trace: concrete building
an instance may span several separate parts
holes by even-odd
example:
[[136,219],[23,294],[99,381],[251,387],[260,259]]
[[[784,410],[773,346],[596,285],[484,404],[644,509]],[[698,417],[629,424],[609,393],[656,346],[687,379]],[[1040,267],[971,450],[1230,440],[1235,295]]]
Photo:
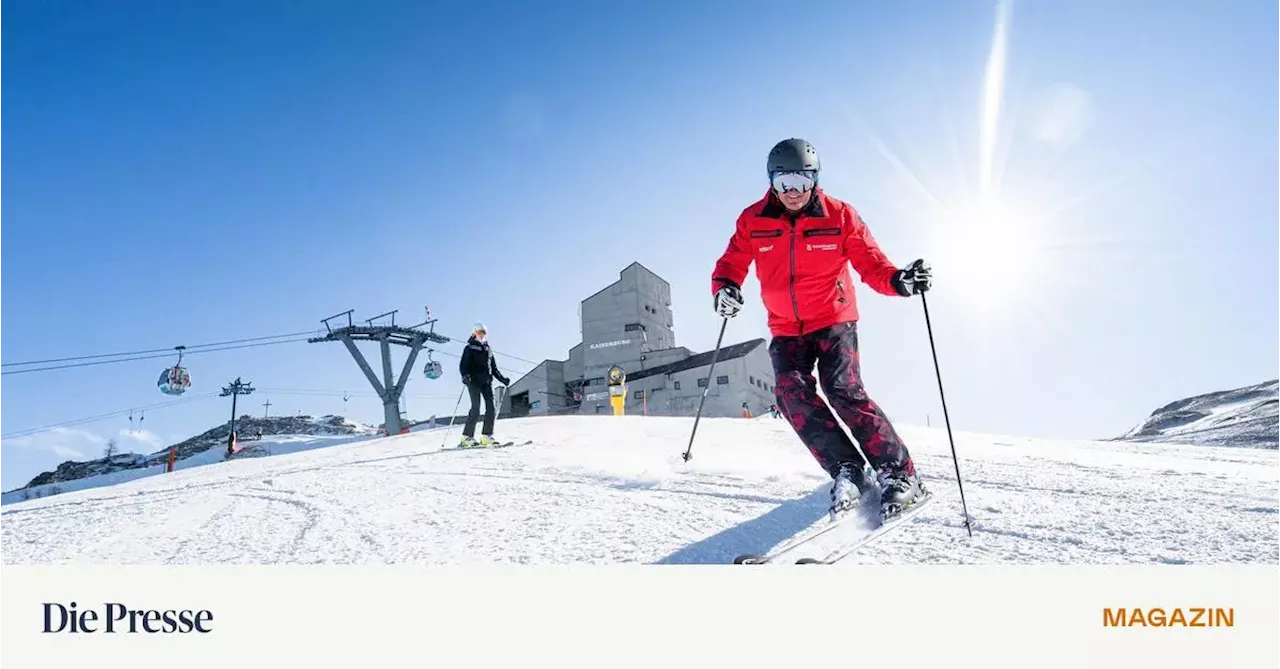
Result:
[[706,378],[713,352],[695,353],[676,344],[669,283],[637,262],[633,263],[621,271],[619,280],[583,300],[580,305],[580,342],[569,349],[566,360],[545,360],[510,386],[499,413],[506,416],[612,413],[605,376],[614,364],[626,371],[626,413],[675,416],[695,415],[704,388],[710,386],[703,416],[741,416],[744,402],[753,415],[761,415],[773,402],[774,377],[764,338],[723,346],[715,367],[715,379]]

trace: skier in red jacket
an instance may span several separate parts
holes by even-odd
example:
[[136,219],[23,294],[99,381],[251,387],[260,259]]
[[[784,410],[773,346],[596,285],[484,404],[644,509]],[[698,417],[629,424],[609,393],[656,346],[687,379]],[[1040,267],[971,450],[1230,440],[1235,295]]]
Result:
[[[833,477],[830,511],[833,519],[860,505],[863,494],[879,489],[882,519],[897,513],[926,493],[906,446],[879,406],[868,396],[861,379],[856,329],[858,314],[850,263],[863,282],[882,295],[909,297],[931,288],[930,265],[919,259],[903,270],[894,266],[878,246],[854,207],[823,192],[818,185],[820,162],[815,148],[801,138],[778,142],[769,154],[767,168],[771,187],[763,198],[745,209],[738,218],[735,231],[711,275],[715,309],[724,319],[736,316],[743,306],[741,285],[754,261],[772,338],[769,348],[776,379],[775,390],[778,408],[819,463]],[[836,414],[848,427],[877,474],[873,482],[865,473],[867,463],[837,423]],[[819,396],[813,373],[815,366],[828,403]]]

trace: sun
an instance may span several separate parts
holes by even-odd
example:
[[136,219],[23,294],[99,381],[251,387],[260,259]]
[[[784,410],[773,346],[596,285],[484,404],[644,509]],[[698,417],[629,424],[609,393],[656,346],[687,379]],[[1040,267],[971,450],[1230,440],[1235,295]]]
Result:
[[1049,270],[1044,246],[1042,219],[1029,210],[997,197],[980,197],[948,207],[929,236],[933,247],[927,259],[933,267],[935,284],[963,303],[989,310],[1011,307],[1013,302],[1034,291],[1035,283],[1043,280]]

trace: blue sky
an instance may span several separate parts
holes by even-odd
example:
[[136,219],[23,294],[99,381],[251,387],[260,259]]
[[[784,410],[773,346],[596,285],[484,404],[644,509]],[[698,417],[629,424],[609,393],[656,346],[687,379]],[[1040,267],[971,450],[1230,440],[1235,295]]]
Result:
[[[6,3],[3,24],[5,154],[3,363],[162,348],[304,331],[348,308],[364,319],[395,308],[411,323],[429,304],[444,334],[460,336],[481,319],[514,378],[542,358],[559,357],[578,339],[576,305],[637,260],[671,281],[678,343],[700,351],[713,345],[719,324],[708,297],[709,273],[741,209],[764,193],[763,156],[779,138],[803,136],[819,147],[827,191],[857,206],[894,262],[937,257],[937,285],[928,302],[955,428],[1075,439],[1116,435],[1171,399],[1277,377],[1277,83],[1274,3],[1072,1],[1012,5],[998,118],[983,111],[982,96],[997,14],[995,2],[934,0],[911,3],[808,2],[801,6],[743,2],[511,3],[164,2]],[[188,356],[195,398],[242,376],[260,389],[241,412],[342,413],[376,424],[381,409],[355,364],[338,344],[293,343]],[[2,376],[4,434],[170,400],[154,388],[163,359]],[[860,290],[864,371],[870,392],[898,422],[940,424],[940,404],[919,302],[886,298]],[[146,433],[120,436],[125,416],[2,442],[4,490],[70,457],[97,457],[105,437],[121,436],[124,449],[150,452],[227,420],[228,400],[212,397],[145,413]],[[995,146],[992,170],[1009,223],[978,234],[934,204],[967,201],[980,186],[982,146]],[[458,397],[455,358],[440,354],[451,374],[432,383],[415,368],[406,399],[411,416],[449,413]],[[730,342],[768,335],[753,277],[747,310],[728,329]],[[983,116],[997,119],[994,140],[983,140]]]

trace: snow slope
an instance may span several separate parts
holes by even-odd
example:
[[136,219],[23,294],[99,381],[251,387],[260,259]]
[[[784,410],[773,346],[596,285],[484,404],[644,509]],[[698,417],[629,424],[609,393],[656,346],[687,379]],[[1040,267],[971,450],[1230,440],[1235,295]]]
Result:
[[1144,421],[1119,438],[1120,440],[1270,448],[1280,448],[1280,381],[1273,380],[1261,384],[1225,391],[1209,393],[1176,401],[1158,409]]
[[[254,564],[509,563],[728,563],[737,552],[761,552],[822,519],[829,483],[782,420],[703,419],[691,463],[680,461],[693,420],[685,418],[573,416],[500,421],[501,436],[534,439],[534,444],[498,450],[442,450],[442,431],[401,435],[268,458],[246,459],[8,505],[0,514],[5,563]],[[1278,551],[1277,451],[1177,445],[1053,441],[963,433],[956,435],[969,510],[976,521],[973,539],[966,535],[945,431],[905,427],[902,431],[939,498],[913,522],[847,562],[908,563],[1275,563]]]

